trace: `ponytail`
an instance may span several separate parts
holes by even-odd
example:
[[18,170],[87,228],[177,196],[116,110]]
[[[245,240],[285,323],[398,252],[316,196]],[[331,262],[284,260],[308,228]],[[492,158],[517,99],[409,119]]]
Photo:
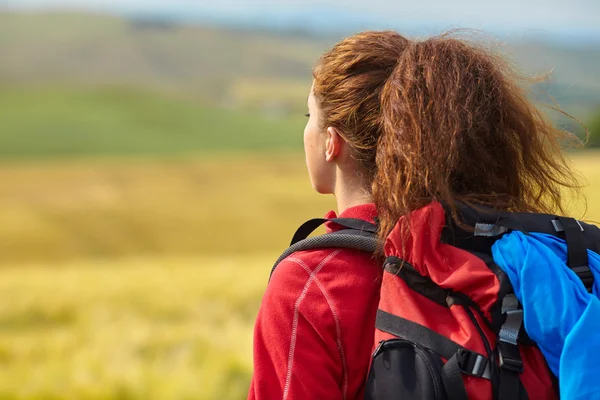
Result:
[[379,213],[381,237],[386,237],[401,217],[433,201],[439,201],[451,207],[456,218],[454,205],[458,202],[491,206],[497,210],[531,212],[564,212],[561,196],[564,188],[577,189],[579,184],[561,152],[560,142],[575,136],[554,128],[527,98],[525,92],[517,83],[518,77],[505,60],[489,51],[447,35],[432,38],[425,41],[410,41],[394,32],[366,32],[344,40],[323,56],[315,71],[314,91],[325,116],[324,125],[337,127],[355,150],[359,160],[365,160],[363,175],[369,177],[373,197]]

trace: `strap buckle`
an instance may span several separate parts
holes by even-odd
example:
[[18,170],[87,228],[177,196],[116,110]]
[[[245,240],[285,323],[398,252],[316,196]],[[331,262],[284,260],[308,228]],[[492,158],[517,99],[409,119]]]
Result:
[[501,327],[499,334],[499,340],[510,344],[517,345],[519,336],[523,322],[523,310],[519,309],[515,310],[509,310],[505,313],[506,315],[506,319],[504,323]]
[[521,357],[518,343],[519,335],[523,322],[523,310],[517,309],[519,310],[510,310],[506,312],[506,319],[499,333],[498,349],[499,359],[499,365],[502,369],[518,373],[523,372],[523,363]]
[[523,364],[520,353],[518,345],[502,341],[499,341],[498,344],[499,364],[500,368],[510,371],[518,373],[523,373]]
[[482,377],[486,378],[485,374],[490,375],[489,367],[487,358],[477,353],[464,349],[459,349],[456,354],[457,359],[459,367],[462,373],[473,376],[478,377]]

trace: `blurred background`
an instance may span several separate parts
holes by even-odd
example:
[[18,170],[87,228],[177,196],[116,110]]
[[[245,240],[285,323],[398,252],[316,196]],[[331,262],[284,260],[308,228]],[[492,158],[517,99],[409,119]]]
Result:
[[[366,29],[395,29],[409,36],[426,36],[454,28],[483,29],[482,39],[513,59],[527,75],[552,72],[547,82],[534,86],[530,97],[539,104],[557,102],[563,110],[584,122],[592,133],[587,149],[568,153],[586,181],[587,214],[582,201],[572,201],[572,215],[600,221],[600,152],[593,148],[600,145],[600,2],[593,0],[422,1],[417,4],[408,1],[228,0],[213,1],[168,0],[0,0],[0,399],[245,399],[251,374],[252,327],[271,266],[300,223],[334,208],[334,199],[313,194],[305,172],[302,139],[312,66],[321,53],[345,36]],[[548,111],[553,122],[583,137],[583,129],[559,113]]]

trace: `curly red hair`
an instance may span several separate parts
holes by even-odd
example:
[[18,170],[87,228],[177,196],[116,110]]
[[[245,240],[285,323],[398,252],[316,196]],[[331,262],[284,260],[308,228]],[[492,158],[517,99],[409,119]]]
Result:
[[393,31],[374,32],[369,31],[344,39],[323,55],[313,71],[314,81],[313,92],[322,110],[322,127],[335,126],[354,150],[365,182],[369,186],[380,215],[381,236],[385,237],[402,216],[435,200],[450,205],[458,203],[487,205],[499,210],[530,212],[564,212],[562,199],[563,189],[579,187],[574,174],[563,156],[560,145],[563,140],[575,138],[570,133],[556,129],[529,100],[517,81],[517,75],[506,60],[490,51],[447,34],[420,41],[410,40]]

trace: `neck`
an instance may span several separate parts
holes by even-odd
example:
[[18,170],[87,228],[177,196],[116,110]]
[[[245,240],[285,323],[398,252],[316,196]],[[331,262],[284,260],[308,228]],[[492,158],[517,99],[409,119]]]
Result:
[[372,203],[372,195],[365,189],[365,185],[361,181],[357,179],[355,175],[349,179],[345,179],[345,174],[338,170],[336,176],[336,180],[334,194],[336,198],[338,215],[345,211],[347,209],[358,205]]

